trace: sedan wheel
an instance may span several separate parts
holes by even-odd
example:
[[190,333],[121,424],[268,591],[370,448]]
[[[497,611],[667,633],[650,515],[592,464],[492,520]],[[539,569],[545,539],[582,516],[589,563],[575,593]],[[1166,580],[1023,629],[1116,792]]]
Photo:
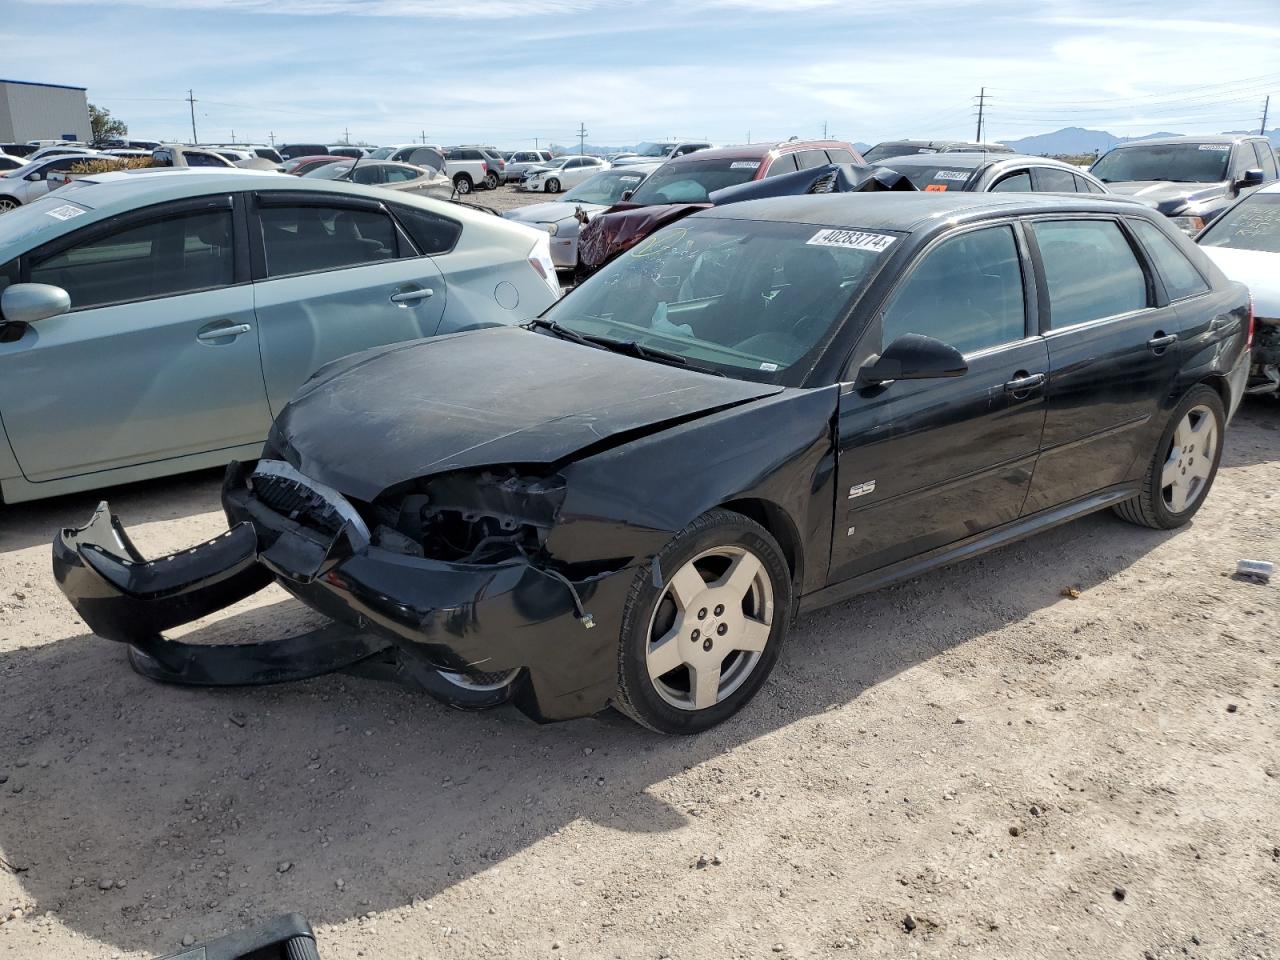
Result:
[[639,574],[624,614],[617,707],[644,725],[663,733],[695,733],[722,721],[746,704],[763,683],[779,654],[790,609],[790,573],[779,547],[766,530],[739,514],[718,510],[705,514],[674,538],[656,559],[659,570],[672,571],[659,589],[650,564]]
[[546,181],[546,192],[552,193],[556,193],[560,192],[560,181],[556,178],[551,178]]
[[1116,513],[1130,522],[1159,529],[1171,529],[1187,523],[1202,504],[1216,476],[1222,451],[1221,439],[1225,424],[1225,414],[1221,398],[1215,388],[1199,384],[1191,390],[1173,412],[1148,466],[1140,495],[1115,507]]
[[500,182],[498,174],[493,171],[489,171],[485,177],[484,184],[485,188],[489,190],[494,190],[499,186]]
[[16,200],[6,197],[0,197],[0,213],[7,212],[17,208],[19,205]]

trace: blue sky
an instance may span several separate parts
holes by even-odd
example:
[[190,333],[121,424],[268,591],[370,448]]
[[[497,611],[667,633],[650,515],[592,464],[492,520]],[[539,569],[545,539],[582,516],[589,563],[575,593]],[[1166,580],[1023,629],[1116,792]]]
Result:
[[1161,130],[1207,132],[1255,126],[1264,94],[1274,93],[1273,116],[1280,116],[1280,28],[1274,0],[1238,0],[1224,9],[1181,0],[1156,3],[932,0],[366,0],[121,0],[91,4],[73,0],[9,0],[0,29],[0,72],[7,78],[83,85],[140,137],[187,139],[191,130],[185,91],[194,88],[200,139],[305,140],[333,141],[349,128],[352,141],[405,142],[425,133],[431,143],[486,142],[508,147],[575,140],[579,121],[596,144],[622,144],[662,136],[706,137],[721,143],[820,135],[824,125],[839,138],[868,142],[899,136],[972,137],[974,96],[984,84],[991,96],[989,133],[1007,139],[1077,124],[1129,135]]

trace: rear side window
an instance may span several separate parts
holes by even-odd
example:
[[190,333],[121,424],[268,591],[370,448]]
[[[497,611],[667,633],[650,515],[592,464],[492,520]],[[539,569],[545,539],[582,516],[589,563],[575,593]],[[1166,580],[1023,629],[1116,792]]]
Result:
[[1170,300],[1178,300],[1208,291],[1209,286],[1187,257],[1177,248],[1176,244],[1155,225],[1145,220],[1129,220],[1161,277]]
[[1037,221],[1032,227],[1040,250],[1048,288],[1052,330],[1142,309],[1148,305],[1146,277],[1117,222],[1108,220]]
[[420,252],[429,256],[448,252],[455,246],[462,232],[462,227],[460,223],[425,210],[405,205],[393,204],[392,210]]
[[1088,178],[1073,173],[1076,183],[1076,191],[1080,193],[1091,193],[1100,194],[1105,192],[1101,187]]
[[1029,171],[1025,170],[1003,177],[992,186],[990,192],[1031,192],[1033,188]]
[[784,154],[775,158],[768,168],[765,175],[767,177],[775,176],[793,172],[797,170],[795,154]]
[[798,162],[801,169],[807,169],[825,165],[829,162],[827,155],[824,150],[806,150],[798,152]]
[[379,211],[302,205],[296,206],[264,206],[259,212],[268,278],[331,270],[377,263],[394,258],[396,249],[394,228],[389,216]]
[[1040,167],[1035,170],[1038,191],[1046,192],[1071,193],[1076,192],[1076,179],[1070,171],[1047,167]]
[[1025,307],[1020,262],[1011,226],[997,226],[971,231],[946,240],[928,252],[897,293],[882,316],[882,344],[886,346],[902,334],[916,333],[934,337],[967,353],[1022,339],[1025,335]]
[[231,210],[189,212],[136,224],[74,246],[31,265],[30,281],[63,287],[69,294],[73,311],[117,303],[163,298],[229,285],[234,282],[234,258]]
[[827,154],[831,163],[839,163],[852,164],[857,162],[853,156],[849,151],[841,149],[827,149]]

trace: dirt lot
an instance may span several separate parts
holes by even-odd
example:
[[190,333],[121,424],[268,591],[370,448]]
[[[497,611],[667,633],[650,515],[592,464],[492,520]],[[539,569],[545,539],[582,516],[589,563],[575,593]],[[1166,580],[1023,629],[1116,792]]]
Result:
[[[47,544],[60,524],[86,519],[97,497],[85,494],[0,511],[0,957],[100,958],[156,954],[293,909],[314,920],[325,958],[891,957],[1280,958],[1280,648],[1277,589],[1230,578],[1238,558],[1280,559],[1280,407],[1251,403],[1232,428],[1219,481],[1194,524],[1179,533],[1148,532],[1100,514],[980,559],[802,619],[771,681],[740,718],[701,738],[667,741],[613,717],[538,728],[510,709],[465,716],[392,686],[338,675],[280,688],[222,691],[164,688],[130,673],[120,647],[87,634],[51,583]],[[214,473],[111,490],[110,498],[147,553],[187,545],[223,530]],[[282,635],[308,616],[282,594],[263,594],[228,618],[193,631],[208,639]]]

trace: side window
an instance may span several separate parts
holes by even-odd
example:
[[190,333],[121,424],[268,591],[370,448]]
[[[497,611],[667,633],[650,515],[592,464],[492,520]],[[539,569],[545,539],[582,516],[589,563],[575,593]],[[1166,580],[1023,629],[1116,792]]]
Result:
[[1254,167],[1257,157],[1247,141],[1236,145],[1232,152],[1231,177],[1233,181],[1242,179],[1247,170]]
[[882,344],[886,346],[902,334],[917,333],[937,338],[966,353],[1022,339],[1025,335],[1025,308],[1021,268],[1012,227],[1000,226],[971,231],[944,241],[924,255],[882,316]]
[[387,215],[379,211],[313,206],[263,206],[259,211],[268,278],[359,266],[393,259],[396,247],[393,224]]
[[1076,179],[1070,171],[1049,167],[1035,167],[1034,174],[1038,191],[1045,192],[1070,193],[1076,192]]
[[1177,248],[1176,244],[1155,225],[1145,220],[1132,219],[1128,221],[1134,229],[1164,282],[1170,300],[1178,300],[1208,291],[1209,286],[1185,255]]
[[363,185],[376,185],[384,182],[382,175],[384,168],[380,165],[371,165],[355,164],[349,178],[354,182]]
[[808,169],[825,165],[829,162],[826,153],[822,150],[805,150],[799,152],[797,158],[800,169]]
[[781,154],[774,159],[767,169],[765,176],[770,177],[784,174],[794,172],[798,169],[796,163],[795,154]]
[[1259,140],[1253,143],[1258,159],[1258,167],[1263,170],[1265,180],[1277,179],[1277,163],[1274,149],[1266,142]]
[[63,287],[69,294],[73,311],[117,303],[162,298],[228,285],[234,282],[234,258],[231,210],[207,210],[158,218],[89,240],[31,264],[30,281]]
[[417,178],[418,174],[413,170],[397,167],[381,167],[384,177],[384,182],[389,183],[405,182]]
[[419,250],[425,255],[433,255],[445,253],[454,247],[462,231],[461,223],[423,209],[406,205],[395,204],[391,208]]
[[188,166],[193,167],[222,167],[226,165],[222,162],[220,158],[214,155],[200,152],[188,152],[185,156]]
[[828,149],[826,152],[831,163],[839,163],[852,164],[856,162],[853,156],[849,151],[842,149]]
[[1077,174],[1073,174],[1076,182],[1076,192],[1081,193],[1091,193],[1100,194],[1105,191],[1098,185],[1088,178]]
[[1026,170],[1021,170],[1005,176],[997,182],[990,188],[990,192],[1032,192],[1031,174]]
[[565,167],[566,170],[580,168],[586,165],[586,161],[581,159],[572,159],[566,162]]
[[1118,224],[1112,220],[1037,221],[1033,226],[1047,281],[1052,329],[1056,329],[1142,309],[1148,305],[1146,277]]
[[19,270],[20,264],[18,258],[14,259],[0,266],[0,294],[9,285],[19,282],[20,275]]

